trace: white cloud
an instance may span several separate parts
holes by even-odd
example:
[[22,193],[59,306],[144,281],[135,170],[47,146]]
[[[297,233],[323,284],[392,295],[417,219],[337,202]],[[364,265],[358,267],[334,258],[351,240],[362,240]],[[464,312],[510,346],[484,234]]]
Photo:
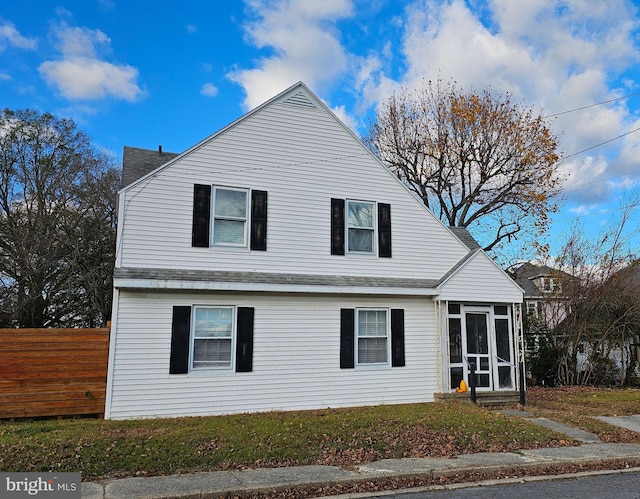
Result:
[[192,34],[197,32],[197,26],[191,24],[187,24],[189,25],[186,25],[186,29],[187,33]]
[[[636,36],[640,27],[637,7],[626,0],[595,2],[583,0],[530,0],[518,2],[511,0],[408,0],[401,15],[395,9],[381,32],[372,25],[359,25],[344,35],[337,30],[346,19],[364,17],[371,5],[349,0],[329,0],[322,2],[299,0],[245,0],[254,19],[244,26],[247,42],[264,52],[252,67],[235,69],[226,76],[243,87],[246,93],[245,108],[252,108],[301,79],[320,94],[330,85],[351,83],[350,90],[358,101],[351,117],[342,106],[333,110],[352,127],[374,106],[384,101],[402,86],[411,89],[426,79],[453,78],[461,87],[487,88],[512,95],[514,102],[523,102],[548,115],[612,99],[638,90],[631,73],[621,77],[640,63],[640,47]],[[608,179],[636,170],[640,160],[640,132],[570,158],[561,165],[567,176],[567,197],[576,202],[597,202],[610,196],[615,187]],[[623,101],[555,117],[549,121],[560,138],[560,150],[566,155],[574,154],[640,126]],[[382,37],[359,48],[355,41],[360,33],[393,33],[387,41]],[[398,33],[403,37],[399,45],[392,37]]]
[[350,0],[327,0],[320,2],[310,2],[306,0],[252,0],[247,3],[258,20],[245,25],[245,31],[249,42],[259,48],[269,49],[273,54],[260,59],[254,69],[237,68],[226,75],[233,81],[241,85],[246,93],[244,106],[247,110],[256,106],[300,80],[317,90],[334,81],[349,69],[349,56],[341,44],[340,36],[335,27],[335,21],[353,16],[353,6]]
[[335,107],[332,110],[335,115],[348,127],[355,133],[357,134],[358,124],[357,120],[351,115],[347,111],[345,105],[341,106]]
[[108,62],[102,54],[110,52],[110,39],[106,34],[99,30],[61,25],[54,30],[56,46],[61,56],[60,60],[45,61],[39,65],[39,72],[48,84],[57,88],[64,97],[73,100],[85,100],[111,98],[134,101],[141,97],[144,93],[137,82],[139,74],[137,69],[132,66]]
[[29,38],[22,35],[20,33],[12,23],[3,21],[0,18],[0,53],[8,46],[26,50],[32,50],[37,48],[37,40],[34,38]]
[[40,65],[39,69],[45,80],[49,85],[56,86],[65,98],[82,100],[101,99],[112,97],[124,100],[133,101],[140,97],[142,91],[135,82],[138,76],[138,71],[130,66],[118,66],[96,59],[76,58],[59,61],[46,61]]
[[[580,0],[530,0],[523,2],[508,0],[493,0],[484,4],[481,12],[462,0],[416,0],[406,8],[402,51],[407,69],[395,80],[374,68],[368,78],[360,84],[364,104],[384,101],[399,84],[412,89],[424,79],[453,78],[463,87],[488,88],[513,95],[515,102],[524,97],[526,104],[536,106],[545,115],[608,100],[630,91],[611,85],[619,73],[640,63],[640,51],[634,38],[639,26],[636,8],[623,0],[597,3]],[[604,199],[610,192],[607,182],[594,183],[628,170],[628,165],[640,157],[640,133],[626,139],[619,159],[613,160],[624,143],[619,142],[573,157],[562,166],[569,176],[567,196],[579,199]],[[630,129],[631,117],[625,105],[608,105],[557,117],[552,125],[560,137],[562,152],[571,154],[612,138]],[[586,184],[583,188],[576,189],[575,184]]]
[[201,88],[200,92],[202,95],[209,96],[215,96],[217,95],[219,91],[217,87],[214,84],[210,83],[205,83]]

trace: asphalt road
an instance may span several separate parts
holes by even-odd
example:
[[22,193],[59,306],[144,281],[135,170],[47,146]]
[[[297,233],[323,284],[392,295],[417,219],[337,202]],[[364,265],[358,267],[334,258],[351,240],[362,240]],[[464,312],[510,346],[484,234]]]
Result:
[[544,480],[498,485],[485,485],[462,488],[454,490],[442,490],[399,493],[387,495],[373,495],[367,497],[385,499],[440,499],[444,498],[463,499],[512,499],[516,498],[563,499],[589,499],[593,498],[602,499],[640,499],[640,472],[635,472],[602,474],[550,480]]

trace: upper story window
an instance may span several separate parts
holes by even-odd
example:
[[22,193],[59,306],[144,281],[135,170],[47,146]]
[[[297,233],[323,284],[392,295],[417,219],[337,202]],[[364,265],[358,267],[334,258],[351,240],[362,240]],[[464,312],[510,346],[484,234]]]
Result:
[[375,205],[373,202],[353,201],[347,201],[347,251],[350,253],[374,253],[375,219]]
[[192,231],[192,247],[250,248],[252,250],[267,251],[267,192],[255,189],[215,186],[204,184],[194,184]]
[[330,246],[332,255],[358,254],[367,255],[376,255],[381,258],[391,258],[391,208],[389,204],[369,201],[360,201],[331,198],[331,242]]
[[249,209],[249,201],[248,190],[242,189],[238,189],[214,187],[213,218],[213,246],[219,245],[238,246],[246,247],[248,238],[247,230]]

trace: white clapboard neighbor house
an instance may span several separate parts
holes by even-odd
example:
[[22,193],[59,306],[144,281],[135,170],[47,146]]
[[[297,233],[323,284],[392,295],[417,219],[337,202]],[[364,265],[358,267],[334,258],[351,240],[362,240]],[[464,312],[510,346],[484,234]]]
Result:
[[298,83],[181,154],[125,147],[123,165],[123,187],[120,191],[112,325],[105,417],[113,419],[227,414],[232,413],[425,402],[454,391],[463,378],[469,384],[470,366],[475,366],[478,391],[517,391],[523,292],[478,246],[464,230],[446,228],[303,83]]

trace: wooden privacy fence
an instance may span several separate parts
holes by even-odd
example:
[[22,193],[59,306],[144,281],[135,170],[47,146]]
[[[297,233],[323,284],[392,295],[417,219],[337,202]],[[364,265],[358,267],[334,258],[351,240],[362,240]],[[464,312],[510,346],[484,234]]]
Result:
[[105,408],[107,370],[110,328],[93,329],[0,329],[0,418],[77,415],[94,414],[103,416]]

